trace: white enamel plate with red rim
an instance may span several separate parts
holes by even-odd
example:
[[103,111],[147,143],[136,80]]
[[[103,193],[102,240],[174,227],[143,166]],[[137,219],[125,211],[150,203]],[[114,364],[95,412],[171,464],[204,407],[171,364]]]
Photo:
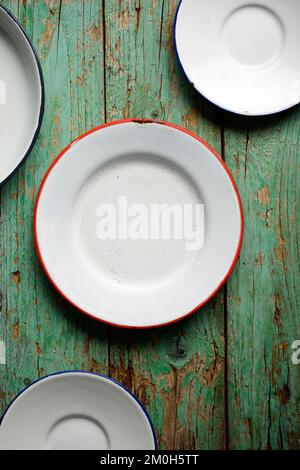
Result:
[[107,377],[91,373],[79,371],[70,371],[55,374],[45,377],[34,383],[20,393],[7,409],[1,421],[0,428],[0,450],[154,450],[156,446],[156,439],[154,429],[147,413],[135,396],[120,384]]
[[181,0],[175,20],[175,41],[179,60],[188,79],[199,92],[212,102],[226,110],[245,115],[265,115],[275,113],[290,108],[300,102],[300,56],[299,52],[300,36],[300,0],[256,0],[252,2],[248,0]]
[[17,20],[4,6],[0,5],[0,185],[10,177],[29,154],[36,140],[41,125],[44,108],[44,89],[42,73],[40,63],[36,53],[25,31]]
[[[136,120],[124,120],[103,125],[83,135],[61,153],[48,171],[41,185],[36,202],[34,222],[35,241],[40,260],[51,282],[68,301],[83,312],[97,319],[117,326],[139,328],[161,326],[181,319],[205,304],[217,291],[230,275],[237,260],[242,241],[243,227],[242,207],[236,186],[230,173],[221,159],[208,145],[195,135],[184,129],[168,123]],[[128,211],[137,204],[146,208],[150,228],[152,205],[180,206],[204,207],[204,242],[201,249],[196,249],[187,244],[189,234],[184,230],[182,237],[174,237],[171,229],[169,238],[164,238],[161,231],[155,240],[150,230],[148,238],[139,238],[115,231],[117,239],[99,237],[97,232],[99,225],[99,208],[105,205],[116,208],[115,214],[121,214],[120,198],[126,199]],[[132,219],[128,218],[126,223],[130,225]],[[190,239],[196,241],[191,232]]]

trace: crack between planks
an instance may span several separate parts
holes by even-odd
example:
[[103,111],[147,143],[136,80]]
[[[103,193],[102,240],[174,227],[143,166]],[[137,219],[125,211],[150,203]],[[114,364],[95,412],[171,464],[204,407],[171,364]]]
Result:
[[[224,299],[224,356],[224,408],[225,430],[225,440],[224,444],[227,451],[230,447],[229,428],[229,379],[228,374],[229,370],[228,357],[228,296],[227,283],[225,283],[223,291]],[[224,112],[222,112],[221,125],[220,138],[221,136],[221,155],[224,162],[226,161],[225,142],[225,133],[224,116]]]
[[246,136],[245,151],[245,158],[244,175],[244,179],[246,179],[247,173],[248,154],[248,149],[250,138],[250,132],[248,127],[247,130]]
[[159,65],[161,61],[161,54],[163,42],[163,35],[164,17],[164,0],[162,0],[161,13],[160,22],[159,39]]

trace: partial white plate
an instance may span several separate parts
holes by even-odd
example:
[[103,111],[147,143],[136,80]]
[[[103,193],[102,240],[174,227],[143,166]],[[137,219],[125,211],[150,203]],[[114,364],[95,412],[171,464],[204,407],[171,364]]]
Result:
[[175,41],[179,60],[188,79],[198,91],[213,103],[227,110],[244,115],[265,115],[275,113],[291,107],[300,102],[300,56],[299,52],[300,36],[300,2],[296,0],[258,0],[254,2],[247,0],[182,0],[178,8],[175,23]]
[[5,412],[0,427],[0,450],[6,450],[152,450],[156,448],[156,437],[149,416],[135,396],[120,384],[107,377],[86,372],[72,371],[51,375],[41,379],[31,385],[18,395]]
[[0,155],[0,184],[4,183],[14,172],[30,153],[38,134],[42,121],[44,106],[44,88],[41,67],[35,51],[26,33],[17,20],[4,6],[0,5]]
[[[63,151],[48,171],[41,185],[36,202],[34,228],[36,248],[41,262],[51,282],[67,300],[83,312],[99,320],[118,326],[140,328],[159,326],[179,320],[200,307],[212,297],[228,278],[236,262],[242,242],[243,222],[241,202],[233,178],[224,163],[208,145],[195,135],[184,129],[171,124],[151,121],[126,120],[107,124],[86,133]],[[151,204],[184,205],[204,204],[205,214],[205,238],[203,248],[187,250],[186,236],[181,239],[163,239],[135,240],[129,239],[99,240],[96,235],[99,204],[111,204],[118,209],[120,196],[128,198],[128,204],[144,204],[150,212]]]

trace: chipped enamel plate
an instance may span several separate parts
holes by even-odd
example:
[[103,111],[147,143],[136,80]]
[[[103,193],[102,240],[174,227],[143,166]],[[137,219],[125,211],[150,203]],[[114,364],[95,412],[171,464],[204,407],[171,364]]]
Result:
[[175,23],[175,41],[179,60],[188,79],[199,92],[212,102],[226,110],[245,115],[265,115],[275,113],[291,107],[300,102],[300,57],[299,53],[300,35],[300,2],[296,0],[259,0],[252,2],[245,0],[182,0],[178,8]]
[[44,105],[44,96],[42,72],[37,56],[27,35],[15,17],[4,7],[0,5],[0,146],[1,150],[0,167],[0,184],[5,182],[14,172],[29,154],[37,137],[41,124]]
[[120,384],[107,377],[91,373],[79,371],[70,371],[50,375],[39,380],[31,385],[18,395],[5,412],[0,427],[0,450],[154,450],[156,446],[156,437],[149,416],[135,396]]
[[[135,120],[126,120],[107,124],[87,132],[62,152],[48,171],[41,185],[36,202],[34,227],[36,247],[42,264],[51,282],[66,299],[83,312],[99,320],[118,326],[137,328],[160,326],[183,318],[201,306],[213,296],[229,276],[237,259],[242,240],[243,224],[241,203],[233,178],[224,163],[208,145],[192,133],[169,123]],[[205,238],[203,246],[187,230],[195,223],[187,224],[182,234],[176,238],[171,229],[169,239],[160,226],[158,234],[152,222],[151,210],[163,206],[169,208],[175,205],[180,210],[186,205],[193,208],[204,206]],[[136,232],[124,229],[124,223],[119,223],[120,216],[141,208],[145,211],[141,215],[147,217],[146,236],[136,238]],[[122,231],[115,230],[106,238],[99,235],[99,227],[107,218],[101,210],[107,206],[112,217],[111,228],[122,227]],[[134,228],[125,216],[125,225]],[[168,222],[168,213],[163,221]],[[152,231],[147,238],[150,225]]]

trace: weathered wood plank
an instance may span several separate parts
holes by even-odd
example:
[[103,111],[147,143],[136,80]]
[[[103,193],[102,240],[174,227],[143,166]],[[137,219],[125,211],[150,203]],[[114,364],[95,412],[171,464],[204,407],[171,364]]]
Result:
[[299,308],[299,222],[298,218],[300,181],[299,174],[300,112],[297,108],[273,117],[257,119],[243,119],[231,116],[226,120],[225,143],[225,156],[235,175],[244,202],[245,218],[245,238],[242,253],[235,273],[228,285],[228,358],[229,380],[229,443],[232,448],[267,448],[276,449],[300,448],[300,402],[299,398],[300,382],[300,368],[291,363],[292,342],[300,337]]
[[[180,324],[165,328],[159,331],[126,333],[110,332],[110,371],[112,376],[127,384],[147,405],[158,433],[160,447],[169,449],[220,448],[225,447],[224,353],[223,297],[221,293],[209,306]],[[173,46],[173,22],[177,2],[159,0],[127,1],[112,0],[105,3],[106,43],[106,104],[107,120],[129,117],[143,117],[164,119],[188,127],[209,141],[217,150],[221,150],[221,134],[217,116],[212,108],[194,93],[178,67]]]

